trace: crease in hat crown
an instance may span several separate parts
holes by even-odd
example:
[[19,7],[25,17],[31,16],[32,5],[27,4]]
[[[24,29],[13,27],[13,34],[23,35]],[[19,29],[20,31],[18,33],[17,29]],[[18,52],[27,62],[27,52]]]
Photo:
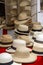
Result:
[[28,31],[28,26],[26,25],[19,25],[18,28],[18,30],[23,31]]
[[0,56],[0,63],[8,63],[12,61],[13,61],[12,56],[10,54],[6,53],[1,53]]

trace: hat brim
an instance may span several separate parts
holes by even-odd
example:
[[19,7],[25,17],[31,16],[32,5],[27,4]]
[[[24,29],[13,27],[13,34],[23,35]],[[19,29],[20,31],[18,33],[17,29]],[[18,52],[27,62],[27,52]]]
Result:
[[14,63],[10,65],[21,65],[23,64],[12,62]]
[[6,52],[13,54],[16,50],[15,50],[10,47],[6,49]]
[[12,56],[14,61],[20,63],[32,63],[36,61],[37,59],[37,55],[33,53],[29,53],[31,54],[26,58],[22,58],[16,57],[13,53]]
[[19,32],[16,28],[15,31],[14,29],[15,33],[23,35],[28,35],[30,33],[25,33]]
[[0,25],[0,29],[4,27],[4,25]]
[[29,47],[32,47],[33,45],[33,43],[31,43],[25,46]]
[[14,23],[15,24],[17,25],[26,23],[27,21],[31,19],[32,18],[26,17],[29,19],[22,21],[15,20]]
[[0,44],[0,47],[9,47],[13,44],[4,45]]

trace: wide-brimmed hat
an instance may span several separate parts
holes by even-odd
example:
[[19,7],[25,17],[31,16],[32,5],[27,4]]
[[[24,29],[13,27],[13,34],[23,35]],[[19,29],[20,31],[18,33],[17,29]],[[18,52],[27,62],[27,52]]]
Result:
[[31,47],[33,46],[33,42],[34,42],[30,36],[26,36],[24,35],[20,36],[20,35],[16,38],[21,39],[26,41],[26,46]]
[[13,42],[12,46],[6,49],[6,52],[13,53],[14,55],[14,51],[15,52],[17,48],[22,46],[25,47],[26,45],[26,41],[19,39],[15,39]]
[[0,43],[0,47],[8,47],[12,45],[13,41],[12,36],[8,35],[1,35],[0,39],[1,39]]
[[33,47],[32,52],[39,56],[43,56],[43,43],[39,42],[36,42],[35,40]]
[[16,50],[15,54],[12,54],[13,59],[15,62],[24,63],[32,63],[36,61],[37,57],[34,53],[31,52],[31,54],[28,48],[24,47],[18,47]]
[[19,25],[17,29],[15,29],[15,33],[19,35],[28,35],[29,33],[29,27],[26,25]]
[[28,14],[24,12],[21,12],[18,17],[18,20],[16,20],[15,19],[14,24],[18,25],[16,24],[23,24],[27,22],[27,21],[31,19],[31,17],[26,15]]
[[12,56],[10,54],[6,53],[1,53],[0,56],[0,65],[20,65],[22,64],[15,63],[13,60]]
[[30,2],[25,0],[21,2],[20,3],[21,8],[22,7],[30,5]]

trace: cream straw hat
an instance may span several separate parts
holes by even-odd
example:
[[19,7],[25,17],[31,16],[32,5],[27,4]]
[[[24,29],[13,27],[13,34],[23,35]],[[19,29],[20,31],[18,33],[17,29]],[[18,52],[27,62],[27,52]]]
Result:
[[18,47],[16,50],[15,54],[12,54],[13,59],[15,62],[24,63],[32,63],[36,61],[37,57],[34,53],[30,52],[32,53],[30,53],[28,48],[24,47]]

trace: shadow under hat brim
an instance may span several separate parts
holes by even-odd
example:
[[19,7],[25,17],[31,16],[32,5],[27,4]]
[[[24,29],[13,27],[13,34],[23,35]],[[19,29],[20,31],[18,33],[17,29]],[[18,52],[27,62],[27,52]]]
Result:
[[36,61],[37,59],[37,55],[33,53],[29,53],[31,54],[26,58],[20,58],[15,56],[17,55],[12,54],[12,55],[14,62],[23,63],[32,63]]
[[30,33],[24,33],[20,32],[16,29],[14,30],[16,34],[21,35],[28,35]]

